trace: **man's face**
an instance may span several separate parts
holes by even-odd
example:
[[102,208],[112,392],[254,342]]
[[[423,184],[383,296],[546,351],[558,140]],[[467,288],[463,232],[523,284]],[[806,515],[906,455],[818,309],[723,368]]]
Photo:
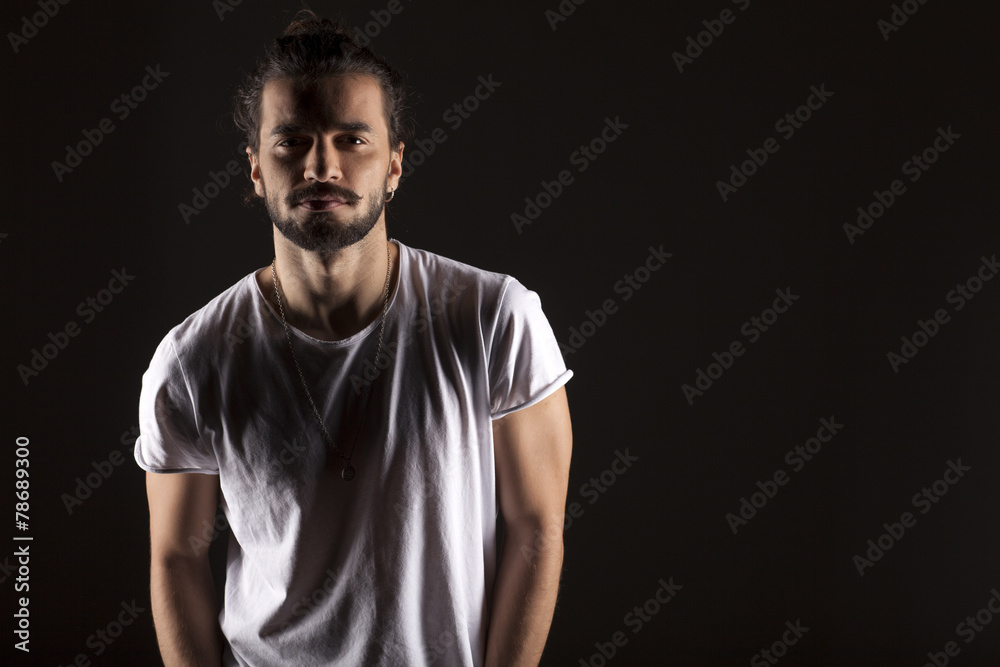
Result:
[[255,157],[250,151],[251,175],[256,193],[264,199],[273,223],[288,240],[305,250],[326,253],[357,243],[382,219],[387,190],[397,187],[401,169],[402,148],[395,152],[390,149],[380,87],[374,78],[361,75],[346,75],[309,82],[293,79],[279,79],[268,82],[262,91],[260,149]]

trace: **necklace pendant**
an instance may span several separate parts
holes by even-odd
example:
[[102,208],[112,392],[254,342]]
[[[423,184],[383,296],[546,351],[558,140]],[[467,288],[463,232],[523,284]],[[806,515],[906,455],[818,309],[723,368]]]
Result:
[[342,478],[346,481],[350,481],[354,479],[355,475],[355,470],[353,466],[349,465],[342,470]]

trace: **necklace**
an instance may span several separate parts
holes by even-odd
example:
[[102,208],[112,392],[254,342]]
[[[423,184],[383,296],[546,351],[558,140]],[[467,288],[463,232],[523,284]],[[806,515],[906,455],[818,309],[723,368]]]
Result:
[[[337,451],[346,464],[340,474],[345,481],[350,481],[354,479],[356,472],[351,464],[351,460],[363,425],[366,411],[368,394],[368,387],[366,387],[364,403],[361,412],[361,421],[357,430],[350,452],[346,452],[335,444],[312,397],[293,348],[290,331],[285,315],[283,307],[275,269],[276,261],[276,256],[271,265],[272,278],[274,283],[275,297],[278,304],[283,326],[293,361],[302,383],[308,401],[320,427],[327,441],[332,448]],[[376,364],[381,354],[388,302],[388,297],[391,268],[391,255],[387,241],[387,270],[383,293],[383,304],[377,351],[374,360]]]

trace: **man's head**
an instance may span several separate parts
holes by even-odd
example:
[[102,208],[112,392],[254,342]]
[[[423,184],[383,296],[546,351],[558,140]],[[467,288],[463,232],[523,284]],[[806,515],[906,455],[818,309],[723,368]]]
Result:
[[295,245],[310,251],[332,251],[360,241],[381,218],[387,191],[396,189],[401,171],[402,150],[410,128],[405,113],[405,93],[398,73],[358,43],[342,27],[302,11],[248,77],[236,96],[235,120],[246,134],[255,194],[263,198],[276,228]]
[[327,19],[321,19],[307,9],[298,13],[283,34],[265,54],[237,91],[234,112],[236,125],[245,135],[247,144],[255,154],[259,149],[260,135],[261,106],[264,87],[270,81],[283,78],[296,79],[312,79],[349,74],[364,74],[378,81],[383,96],[384,112],[389,132],[389,143],[394,148],[408,141],[411,130],[411,123],[408,116],[408,97],[401,75],[385,61],[363,46],[342,26]]

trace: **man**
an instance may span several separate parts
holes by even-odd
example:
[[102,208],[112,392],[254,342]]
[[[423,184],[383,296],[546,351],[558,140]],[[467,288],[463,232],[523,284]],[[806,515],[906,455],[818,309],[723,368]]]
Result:
[[[535,665],[540,658],[552,620],[562,560],[562,533],[572,433],[564,386],[570,377],[536,295],[508,276],[490,273],[387,239],[383,209],[399,186],[406,128],[401,77],[336,25],[300,12],[237,95],[236,121],[247,136],[251,180],[274,222],[275,261],[235,284],[172,330],[160,344],[143,379],[135,459],[146,472],[151,532],[151,596],[158,641],[165,665]],[[220,491],[230,533],[224,605],[215,602],[206,550]],[[505,538],[497,560],[497,512],[503,514]]]

